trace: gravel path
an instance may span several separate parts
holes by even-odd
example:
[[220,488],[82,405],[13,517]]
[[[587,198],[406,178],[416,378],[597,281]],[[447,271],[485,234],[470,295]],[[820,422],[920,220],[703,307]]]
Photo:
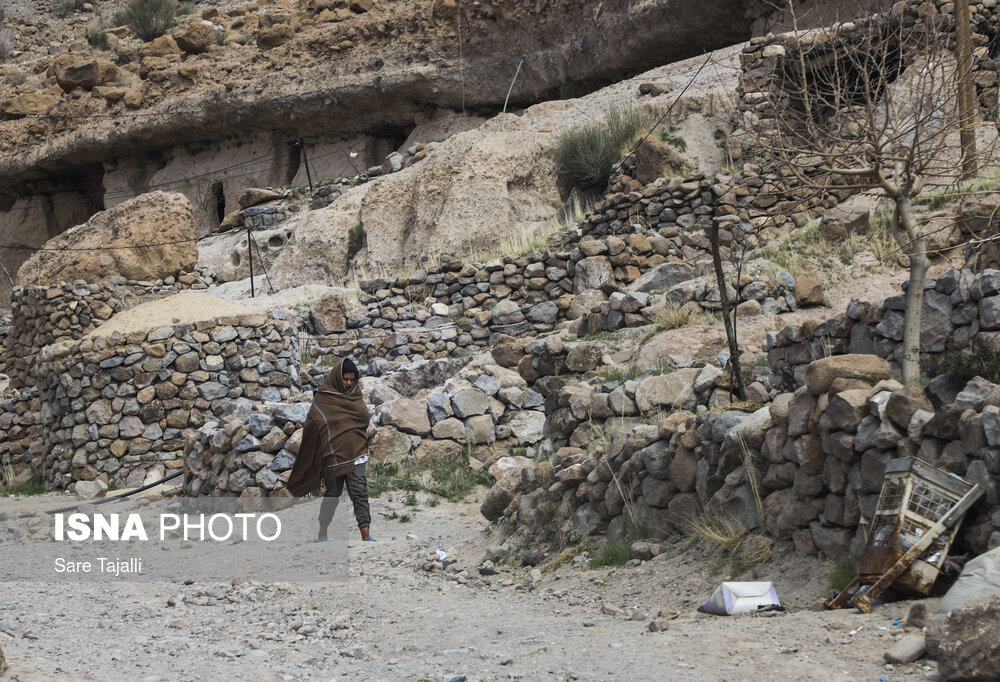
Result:
[[[324,679],[450,680],[463,675],[469,680],[632,680],[911,679],[937,675],[927,662],[891,667],[882,662],[883,651],[901,634],[909,603],[889,604],[867,617],[854,611],[814,612],[807,608],[826,586],[822,567],[779,546],[772,561],[761,569],[760,579],[773,580],[789,612],[729,618],[698,615],[693,608],[724,578],[709,555],[692,550],[676,555],[665,554],[639,566],[590,570],[573,561],[533,577],[527,568],[500,567],[500,573],[484,579],[478,572],[486,547],[503,539],[478,516],[478,502],[404,507],[401,494],[373,500],[375,543],[351,542],[348,574],[335,583],[195,584],[136,582],[98,583],[0,583],[0,644],[7,656],[10,680],[48,680],[58,677],[81,680]],[[424,570],[428,555],[442,548],[456,564]],[[351,513],[342,511],[335,523],[351,524]],[[650,632],[653,620],[663,623],[664,631]],[[410,523],[385,517],[410,514]]]

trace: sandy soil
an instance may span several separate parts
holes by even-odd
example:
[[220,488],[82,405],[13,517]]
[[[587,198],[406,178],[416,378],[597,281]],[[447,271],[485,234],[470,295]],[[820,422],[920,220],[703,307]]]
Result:
[[[807,609],[826,589],[826,568],[779,545],[758,578],[772,581],[789,611],[758,616],[713,617],[693,611],[727,575],[718,569],[717,557],[703,551],[669,552],[639,566],[590,570],[574,560],[532,579],[528,569],[500,566],[500,574],[484,578],[478,573],[486,547],[504,541],[477,513],[481,489],[464,503],[429,507],[421,494],[418,508],[404,506],[401,494],[391,493],[373,500],[375,544],[352,541],[347,574],[337,582],[246,584],[115,582],[94,584],[0,583],[0,643],[8,658],[10,680],[48,680],[58,676],[78,680],[314,679],[469,680],[635,680],[910,679],[937,675],[933,662],[891,667],[883,662],[882,653],[903,631],[908,602],[885,605],[866,617],[853,610],[816,613]],[[422,569],[426,556],[441,548],[458,561],[446,571]],[[342,507],[335,524],[352,525],[350,510]],[[665,631],[650,632],[650,620],[666,617]],[[18,509],[16,501],[0,498],[0,511]],[[406,513],[413,518],[408,524],[388,517]]]

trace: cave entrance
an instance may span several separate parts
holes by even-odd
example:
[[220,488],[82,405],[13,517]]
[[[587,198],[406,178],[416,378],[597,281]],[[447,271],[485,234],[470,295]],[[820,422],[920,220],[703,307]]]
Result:
[[226,204],[223,182],[217,182],[212,185],[211,191],[214,197],[217,219],[220,225],[226,216]]

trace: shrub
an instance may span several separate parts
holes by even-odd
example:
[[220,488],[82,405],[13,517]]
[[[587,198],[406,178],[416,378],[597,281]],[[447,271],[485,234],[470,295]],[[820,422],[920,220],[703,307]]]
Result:
[[591,568],[596,568],[625,565],[630,558],[630,542],[627,540],[621,540],[614,542],[609,542],[599,551],[595,557],[591,558],[589,564]]
[[958,380],[964,383],[978,376],[993,383],[1000,383],[1000,351],[978,348],[971,348],[961,351],[954,351],[943,353],[936,357],[932,356],[925,356],[922,363],[923,367],[923,374],[928,377],[933,377],[943,374],[950,373]]
[[611,168],[639,138],[651,121],[649,113],[631,106],[611,106],[603,121],[597,121],[579,126],[564,133],[557,139],[556,154],[556,165],[559,172],[563,174],[575,185],[584,189],[604,189],[610,176]]
[[[492,486],[493,478],[486,472],[479,472],[470,467],[467,455],[452,461],[436,461],[431,468],[431,483],[427,488],[428,492],[454,502],[462,501],[477,485]],[[467,453],[471,452],[471,446],[466,446]]]
[[196,8],[193,2],[185,2],[180,4],[177,8],[176,13],[177,16],[185,16],[194,14],[196,12]]
[[366,234],[363,225],[359,222],[350,229],[348,234],[347,255],[347,261],[350,262],[364,246],[366,242]]
[[84,0],[56,0],[54,10],[58,16],[64,17],[76,10],[81,9],[84,2]]
[[121,18],[134,34],[146,43],[165,34],[173,24],[178,8],[176,0],[129,0],[128,4],[121,14]]
[[41,477],[36,476],[25,481],[19,484],[0,488],[0,497],[17,496],[27,496],[44,494],[46,491]]
[[89,29],[87,36],[88,43],[96,49],[106,51],[110,49],[110,43],[107,32],[103,28],[97,27]]
[[227,35],[227,31],[224,29],[217,29],[215,32],[215,43],[218,45],[224,45]]
[[657,137],[663,142],[673,147],[682,152],[686,150],[686,142],[683,137],[673,134],[679,129],[675,126],[671,125],[668,129],[658,128],[656,131]]

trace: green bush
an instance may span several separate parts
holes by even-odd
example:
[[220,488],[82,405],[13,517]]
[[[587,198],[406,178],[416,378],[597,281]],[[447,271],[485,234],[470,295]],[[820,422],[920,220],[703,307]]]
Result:
[[366,234],[363,225],[359,222],[350,229],[348,234],[347,255],[347,261],[350,262],[364,246],[366,242]]
[[103,28],[95,27],[88,30],[87,37],[88,42],[92,47],[104,51],[110,50],[110,43],[107,32]]
[[130,0],[119,18],[132,30],[135,35],[145,42],[151,41],[165,34],[173,24],[178,8],[176,0]]
[[979,348],[975,349],[972,348],[960,351],[954,351],[943,353],[937,356],[925,356],[922,360],[923,369],[922,374],[928,377],[935,377],[939,375],[949,373],[962,382],[967,382],[977,376],[993,383],[1000,383],[1000,351]]
[[584,189],[604,189],[610,176],[611,169],[644,133],[651,121],[650,113],[632,106],[611,106],[603,120],[585,124],[563,133],[557,140],[556,155],[557,170],[577,186]]
[[591,568],[598,568],[614,566],[621,566],[627,563],[631,557],[631,543],[627,540],[622,539],[616,542],[608,542],[595,556],[591,558],[589,564]]
[[16,485],[0,488],[0,497],[17,496],[28,496],[44,494],[46,491],[41,477],[36,476]]

